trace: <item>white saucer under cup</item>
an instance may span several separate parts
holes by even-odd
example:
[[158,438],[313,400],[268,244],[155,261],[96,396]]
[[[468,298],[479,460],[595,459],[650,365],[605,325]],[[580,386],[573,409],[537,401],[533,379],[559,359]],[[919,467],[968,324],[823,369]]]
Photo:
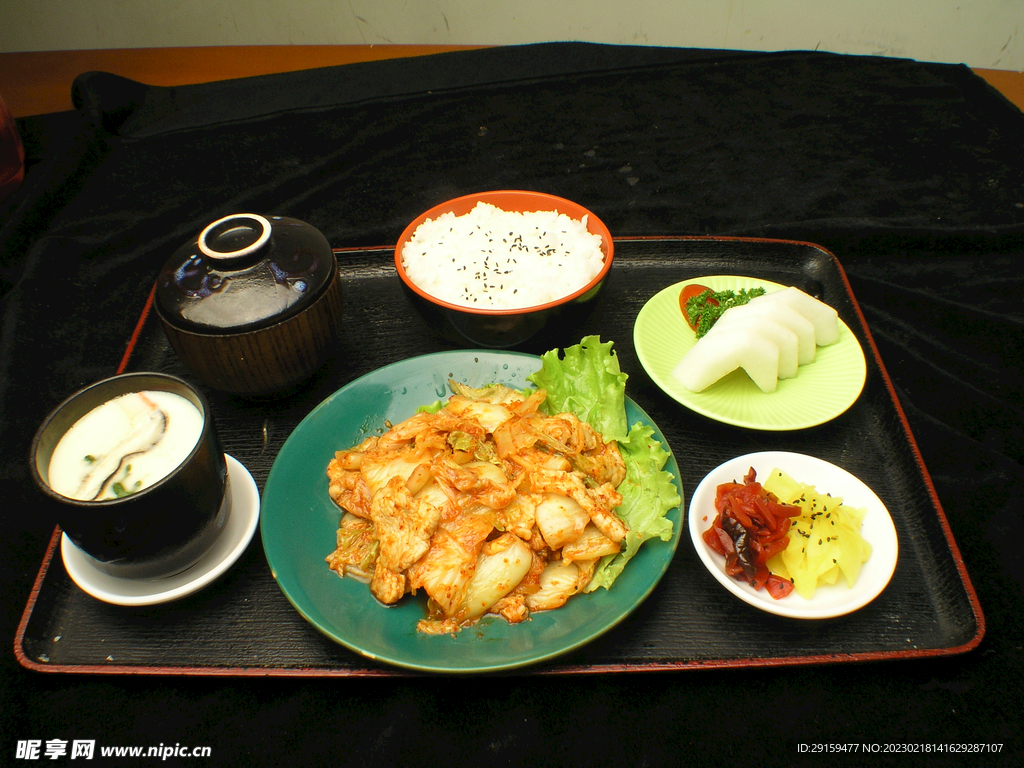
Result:
[[254,534],[259,520],[260,506],[259,492],[255,482],[248,470],[232,456],[225,454],[231,493],[231,505],[223,531],[211,548],[195,565],[174,576],[157,579],[131,579],[112,576],[98,569],[92,562],[70,539],[66,534],[62,534],[61,545],[62,561],[70,577],[84,592],[101,601],[117,605],[140,606],[170,602],[194,593],[210,584],[228,570],[246,549]]

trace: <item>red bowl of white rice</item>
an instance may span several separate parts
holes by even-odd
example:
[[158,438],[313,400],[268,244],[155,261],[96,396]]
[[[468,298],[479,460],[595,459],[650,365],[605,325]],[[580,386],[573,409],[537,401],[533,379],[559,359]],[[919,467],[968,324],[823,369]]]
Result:
[[395,250],[395,265],[407,294],[429,325],[445,335],[488,348],[507,348],[519,345],[538,334],[555,317],[561,318],[560,327],[567,327],[571,315],[582,315],[591,309],[612,265],[613,243],[609,230],[597,216],[577,203],[552,195],[531,191],[501,190],[466,195],[435,206],[414,219],[401,235]]

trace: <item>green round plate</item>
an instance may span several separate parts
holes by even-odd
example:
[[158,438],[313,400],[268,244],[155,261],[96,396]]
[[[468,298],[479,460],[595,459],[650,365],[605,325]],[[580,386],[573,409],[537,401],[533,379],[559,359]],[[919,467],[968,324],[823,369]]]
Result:
[[[368,436],[379,433],[385,421],[396,423],[414,414],[417,407],[448,397],[448,378],[476,387],[497,382],[521,389],[529,385],[525,378],[541,367],[538,357],[513,352],[451,351],[413,358],[384,367],[353,381],[319,404],[292,432],[276,458],[264,488],[260,531],[271,572],[289,601],[314,627],[343,646],[374,660],[414,670],[454,673],[506,670],[548,660],[591,641],[623,620],[648,596],[667,569],[677,547],[682,527],[680,507],[668,513],[675,527],[671,541],[648,540],[610,588],[575,596],[561,609],[539,613],[519,625],[510,625],[499,617],[488,617],[454,635],[429,636],[416,631],[417,621],[425,616],[425,597],[408,597],[388,608],[373,598],[366,583],[338,577],[324,561],[333,550],[341,512],[328,496],[326,468],[335,451],[354,446]],[[630,425],[640,421],[654,428],[654,436],[670,451],[663,435],[640,408],[627,398],[626,409]],[[672,474],[682,499],[678,465],[671,455],[665,469]]]
[[866,381],[866,363],[862,348],[848,326],[841,319],[839,339],[835,344],[818,348],[814,362],[800,367],[796,377],[779,381],[777,391],[763,393],[742,370],[735,371],[699,393],[688,391],[674,377],[671,372],[696,341],[679,308],[679,293],[688,284],[699,283],[715,290],[735,290],[764,286],[769,292],[784,287],[771,281],[737,276],[707,276],[677,283],[662,290],[652,297],[639,312],[634,325],[634,344],[640,362],[655,383],[672,398],[693,411],[718,421],[746,428],[775,431],[795,430],[820,425],[842,414],[858,399]]

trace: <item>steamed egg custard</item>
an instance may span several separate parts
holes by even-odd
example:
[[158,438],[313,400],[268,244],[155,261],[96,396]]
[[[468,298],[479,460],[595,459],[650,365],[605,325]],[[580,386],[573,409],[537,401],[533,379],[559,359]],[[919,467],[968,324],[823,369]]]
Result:
[[779,380],[797,377],[800,367],[814,363],[818,347],[833,345],[839,340],[839,319],[835,309],[794,287],[788,287],[777,291],[756,295],[743,303],[727,308],[684,356],[673,370],[671,375],[690,392],[702,392],[735,370],[742,369],[762,392],[768,393],[777,390]]
[[141,391],[118,396],[98,406],[79,419],[62,437],[53,451],[48,470],[48,482],[53,490],[69,498],[84,501],[99,501],[127,496],[154,484],[175,470],[189,455],[200,439],[203,428],[203,416],[192,402],[177,394],[161,391]]
[[[626,425],[624,379],[610,344],[588,336],[561,360],[555,350],[542,357],[542,369],[529,377],[536,388],[517,390],[498,383],[476,389],[450,380],[452,395],[348,449],[338,451],[327,466],[328,493],[342,512],[334,552],[327,557],[328,566],[340,575],[362,579],[379,602],[393,605],[410,593],[427,595],[427,615],[416,627],[425,634],[451,634],[491,613],[515,625],[536,612],[558,609],[574,595],[610,586],[637,550],[649,538],[672,539],[672,521],[665,515],[682,502],[666,466],[669,455],[644,424]],[[568,398],[589,405],[578,411],[567,406]]]

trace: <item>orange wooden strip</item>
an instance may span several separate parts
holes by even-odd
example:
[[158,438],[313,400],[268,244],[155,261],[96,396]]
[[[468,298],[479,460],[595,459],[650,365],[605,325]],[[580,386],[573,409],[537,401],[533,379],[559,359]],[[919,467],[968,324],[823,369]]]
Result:
[[974,72],[999,91],[1022,111],[1024,111],[1024,72],[986,69],[975,68]]
[[341,45],[337,46],[246,46],[89,50],[0,53],[0,94],[15,117],[71,110],[71,85],[77,75],[90,71],[106,71],[148,84],[165,86],[191,84],[360,62],[427,55],[447,51],[478,48],[483,46],[399,45]]

